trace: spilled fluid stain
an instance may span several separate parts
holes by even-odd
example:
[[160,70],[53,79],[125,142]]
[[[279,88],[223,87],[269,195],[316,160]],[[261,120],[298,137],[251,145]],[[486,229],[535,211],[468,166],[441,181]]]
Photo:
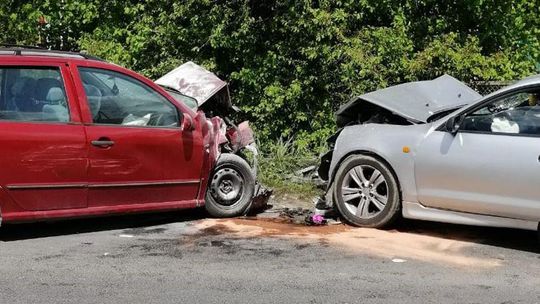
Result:
[[304,243],[311,242],[320,246],[329,247],[349,253],[375,256],[391,260],[395,258],[445,264],[453,266],[472,268],[490,268],[502,265],[502,260],[497,258],[471,256],[467,251],[472,245],[465,241],[446,239],[439,237],[405,232],[391,231],[363,228],[356,228],[344,225],[320,226],[309,226],[297,225],[278,220],[244,219],[210,219],[199,221],[194,227],[192,237],[225,235],[231,239],[236,238],[240,239],[261,237],[286,239]]

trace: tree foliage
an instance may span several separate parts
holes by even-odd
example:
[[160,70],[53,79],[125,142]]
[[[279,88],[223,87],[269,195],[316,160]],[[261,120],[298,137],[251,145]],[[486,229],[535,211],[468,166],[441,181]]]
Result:
[[[230,81],[234,100],[244,111],[244,116],[253,121],[263,141],[294,136],[298,145],[307,146],[317,143],[333,131],[333,112],[353,95],[402,82],[433,78],[447,73],[465,81],[478,80],[511,80],[540,71],[540,4],[527,0],[508,1],[504,0],[300,0],[296,1],[276,0],[186,0],[182,1],[166,0],[127,1],[111,0],[52,0],[32,1],[4,0],[0,5],[0,41],[44,45],[55,49],[84,50],[140,72],[151,78],[156,78],[184,61],[191,60],[203,65]],[[42,15],[48,24],[37,23]]]

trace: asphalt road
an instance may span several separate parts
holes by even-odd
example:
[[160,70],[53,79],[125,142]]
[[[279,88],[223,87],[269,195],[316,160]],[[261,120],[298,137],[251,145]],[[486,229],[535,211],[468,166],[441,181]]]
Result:
[[204,218],[203,212],[186,212],[91,219],[52,223],[10,225],[0,228],[0,303],[320,303],[540,303],[540,252],[535,233],[516,230],[482,228],[419,222],[403,222],[393,230],[356,229],[341,225],[321,227],[308,227],[258,219],[213,220]]

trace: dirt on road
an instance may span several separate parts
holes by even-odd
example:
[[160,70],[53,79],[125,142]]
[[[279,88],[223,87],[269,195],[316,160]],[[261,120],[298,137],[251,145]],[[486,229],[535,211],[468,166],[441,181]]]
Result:
[[225,220],[213,219],[199,222],[194,227],[199,231],[193,236],[213,234],[226,234],[230,237],[241,239],[259,237],[267,237],[282,238],[295,241],[333,247],[353,253],[376,256],[398,261],[410,259],[436,263],[443,263],[470,268],[483,268],[496,267],[504,263],[504,259],[496,256],[476,257],[470,255],[466,250],[473,246],[469,242],[407,232],[400,232],[396,230],[384,230],[357,228],[344,225],[316,226],[306,226],[288,223],[282,220],[229,219]]

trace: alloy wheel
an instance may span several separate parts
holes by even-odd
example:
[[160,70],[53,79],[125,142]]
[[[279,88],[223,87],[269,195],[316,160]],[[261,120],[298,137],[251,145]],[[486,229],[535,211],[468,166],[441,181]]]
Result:
[[368,165],[359,165],[349,170],[343,180],[341,187],[341,195],[346,207],[349,212],[359,218],[366,219],[373,218],[383,211],[388,201],[388,187],[387,182],[384,176],[380,171],[373,167]]

